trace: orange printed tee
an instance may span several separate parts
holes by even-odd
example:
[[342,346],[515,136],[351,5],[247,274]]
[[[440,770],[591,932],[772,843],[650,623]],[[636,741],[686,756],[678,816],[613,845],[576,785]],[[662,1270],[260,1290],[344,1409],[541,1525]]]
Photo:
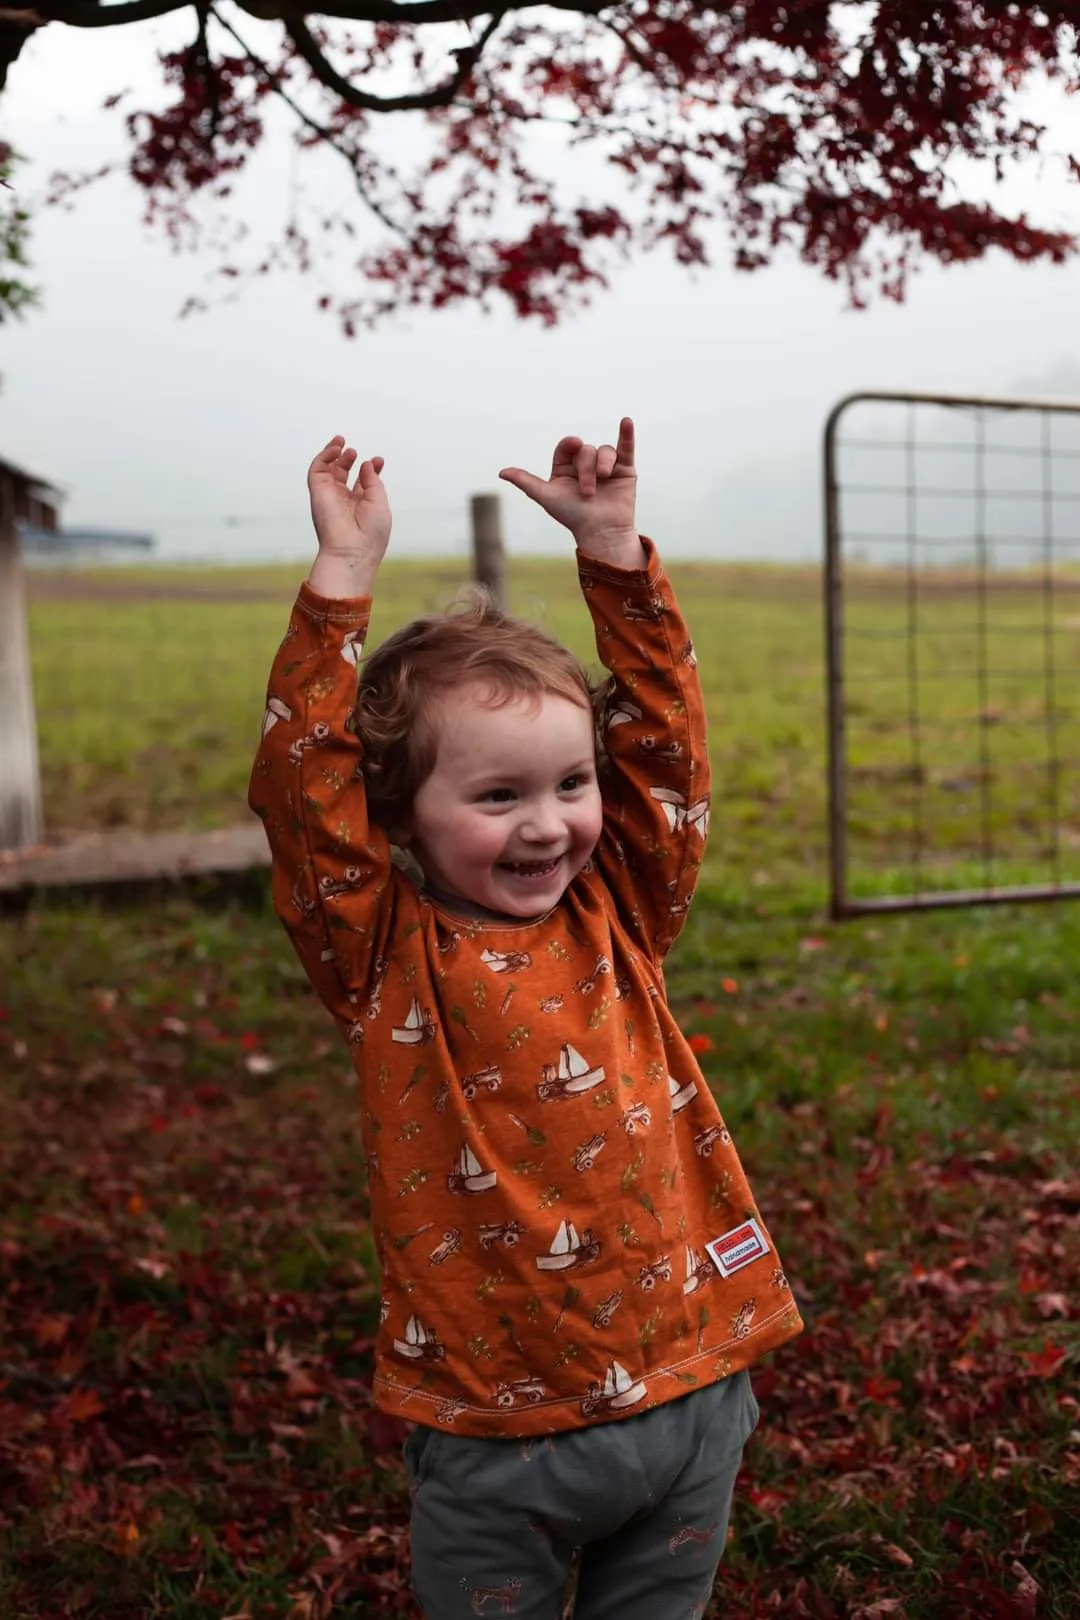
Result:
[[647,569],[626,572],[579,555],[579,575],[602,661],[616,679],[605,717],[604,828],[595,853],[552,912],[534,922],[481,922],[449,912],[393,863],[387,836],[366,817],[361,744],[350,725],[371,600],[326,600],[303,585],[273,671],[249,801],[264,821],[272,852],[275,905],[314,987],[347,1039],[359,1078],[373,1227],[383,1278],[373,1393],[386,1412],[478,1436],[536,1436],[633,1415],[733,1373],[799,1333],[803,1323],[715,1099],[667,1005],[661,966],[690,906],[708,827],[709,778],[704,707],[691,639],[650,541]]

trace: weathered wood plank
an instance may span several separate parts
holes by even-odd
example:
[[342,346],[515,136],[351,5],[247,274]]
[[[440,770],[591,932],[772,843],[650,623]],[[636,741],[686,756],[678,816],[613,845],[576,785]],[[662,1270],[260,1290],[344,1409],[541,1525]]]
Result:
[[44,826],[35,710],[33,697],[25,587],[15,517],[15,490],[10,475],[0,469],[0,849],[18,849],[40,842]]

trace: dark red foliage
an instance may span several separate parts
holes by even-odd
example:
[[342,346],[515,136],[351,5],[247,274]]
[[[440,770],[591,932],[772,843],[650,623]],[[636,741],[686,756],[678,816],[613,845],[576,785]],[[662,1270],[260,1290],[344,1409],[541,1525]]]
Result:
[[[560,7],[557,15],[513,5],[495,15],[468,0],[457,7],[420,7],[452,21],[411,21],[414,4],[378,5],[379,20],[308,24],[299,5],[270,8],[282,21],[277,49],[207,8],[192,8],[193,46],[161,56],[170,99],[163,111],[128,113],[132,175],[147,192],[149,211],[177,240],[199,241],[217,224],[190,212],[195,195],[224,197],[262,138],[266,102],[285,103],[301,150],[333,150],[351,173],[360,207],[336,212],[320,194],[252,264],[222,266],[231,280],[280,266],[325,265],[329,241],[380,232],[351,268],[360,290],[317,295],[352,330],[409,305],[434,308],[504,296],[519,316],[552,324],[599,286],[617,258],[667,242],[679,264],[710,266],[710,226],[725,227],[736,266],[756,270],[791,252],[843,285],[855,305],[875,291],[900,299],[919,260],[966,263],[998,247],[1021,261],[1063,261],[1077,242],[986,197],[1015,164],[1049,155],[1075,179],[1073,154],[1050,152],[1047,130],[1024,116],[1018,93],[1041,78],[1076,86],[1076,6],[983,0],[896,0],[870,7],[845,0],[743,0],[704,6],[692,0],[642,0],[619,7]],[[540,174],[534,132],[559,127],[620,173],[641,204],[632,217],[604,190],[571,198]],[[393,162],[395,117],[429,126],[432,152],[405,176]],[[79,25],[97,8],[72,0],[45,13]],[[515,231],[494,228],[495,210],[510,203],[523,215]],[[977,172],[990,182],[981,195],[963,194]]]
[[[349,332],[408,306],[437,309],[502,293],[518,315],[551,325],[606,281],[613,257],[667,243],[680,265],[709,267],[712,224],[727,228],[734,263],[750,272],[789,252],[843,284],[855,306],[877,291],[901,299],[917,261],[968,262],[998,247],[1020,260],[1062,262],[1075,248],[1075,238],[960,191],[959,158],[996,181],[1015,163],[1048,153],[1047,131],[1024,117],[1016,93],[1040,77],[1077,84],[1075,7],[980,0],[898,0],[869,8],[841,0],[745,0],[706,6],[686,0],[640,1],[595,15],[588,2],[544,24],[532,8],[506,8],[493,19],[466,2],[446,21],[387,20],[313,25],[286,4],[276,52],[257,51],[228,18],[193,7],[193,46],[161,56],[166,84],[176,95],[160,112],[127,113],[134,147],[129,171],[147,193],[147,211],[177,242],[228,241],[191,204],[196,195],[224,198],[264,134],[264,103],[285,101],[300,149],[332,149],[352,173],[360,211],[331,212],[321,199],[249,265],[221,264],[228,279],[289,267],[323,265],[333,236],[349,241],[375,224],[385,235],[353,265],[360,292],[318,294],[319,308],[334,309]],[[623,174],[642,205],[631,218],[607,197],[558,199],[525,139],[554,122]],[[390,161],[394,114],[431,125],[432,153],[405,178]],[[516,236],[488,224],[501,202],[526,212]],[[72,1],[46,12],[76,24],[97,8]],[[79,181],[59,180],[54,194],[69,196]],[[1073,154],[1056,154],[1075,177]]]

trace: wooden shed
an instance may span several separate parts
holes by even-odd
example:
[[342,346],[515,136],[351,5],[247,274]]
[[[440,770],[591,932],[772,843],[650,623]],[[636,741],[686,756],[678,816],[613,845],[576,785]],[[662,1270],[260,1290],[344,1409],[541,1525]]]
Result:
[[0,459],[0,850],[17,850],[41,841],[44,830],[36,722],[31,675],[25,586],[20,553],[19,528],[22,523],[53,532],[58,528],[59,491],[43,479],[10,462]]

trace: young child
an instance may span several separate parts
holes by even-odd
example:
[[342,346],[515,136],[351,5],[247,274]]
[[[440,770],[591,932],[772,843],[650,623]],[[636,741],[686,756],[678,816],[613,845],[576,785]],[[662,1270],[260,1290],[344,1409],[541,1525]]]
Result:
[[[706,719],[692,645],[652,543],[636,533],[634,423],[623,418],[616,448],[560,439],[548,480],[514,468],[500,473],[573,534],[582,589],[611,680],[595,694],[579,661],[544,633],[484,605],[418,620],[388,638],[357,673],[392,519],[376,456],[349,482],[357,453],[336,437],[313,461],[308,480],[319,551],[271,674],[265,722],[249,795],[272,845],[275,904],[314,986],[349,1042],[359,1077],[373,1223],[383,1287],[373,1395],[382,1409],[418,1424],[407,1442],[415,1590],[431,1620],[494,1612],[556,1620],[574,1551],[580,1548],[577,1620],[684,1620],[704,1613],[724,1543],[734,1477],[757,1411],[746,1368],[801,1330],[799,1314],[716,1103],[666,1002],[662,965],[689,907],[708,826]],[[407,848],[423,873],[422,887],[391,859],[391,843]]]

